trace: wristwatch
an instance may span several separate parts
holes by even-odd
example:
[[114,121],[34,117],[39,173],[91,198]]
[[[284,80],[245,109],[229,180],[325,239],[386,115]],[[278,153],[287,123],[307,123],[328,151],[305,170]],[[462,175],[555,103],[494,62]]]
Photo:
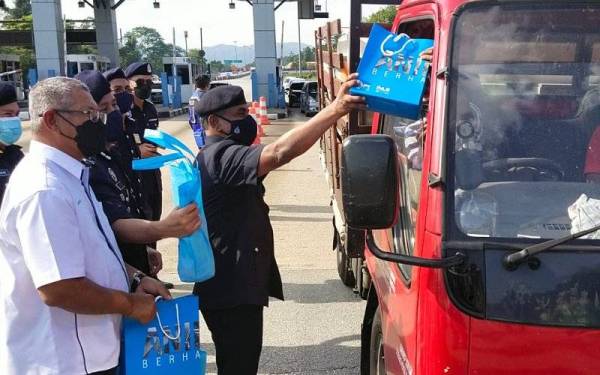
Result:
[[143,272],[139,271],[137,271],[133,274],[130,288],[130,292],[134,293],[139,286],[143,278],[147,276]]

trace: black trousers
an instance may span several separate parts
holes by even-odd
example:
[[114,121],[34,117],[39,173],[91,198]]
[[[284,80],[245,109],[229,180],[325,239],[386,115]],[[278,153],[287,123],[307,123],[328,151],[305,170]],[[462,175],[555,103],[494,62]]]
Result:
[[218,375],[257,375],[258,368],[262,346],[263,326],[263,306],[253,305],[243,305],[232,308],[215,310],[202,310],[203,316],[211,332],[213,341],[215,345]]

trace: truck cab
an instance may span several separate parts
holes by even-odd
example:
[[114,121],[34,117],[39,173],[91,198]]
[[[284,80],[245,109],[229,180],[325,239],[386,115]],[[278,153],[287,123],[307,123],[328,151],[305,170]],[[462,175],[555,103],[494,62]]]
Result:
[[345,224],[352,230],[365,233],[364,261],[371,280],[362,328],[361,374],[599,374],[600,358],[595,351],[600,338],[600,230],[600,156],[600,2],[548,1],[434,1],[406,0],[399,5],[392,31],[435,40],[430,79],[419,120],[374,114],[370,134],[347,136],[340,153],[340,182]]

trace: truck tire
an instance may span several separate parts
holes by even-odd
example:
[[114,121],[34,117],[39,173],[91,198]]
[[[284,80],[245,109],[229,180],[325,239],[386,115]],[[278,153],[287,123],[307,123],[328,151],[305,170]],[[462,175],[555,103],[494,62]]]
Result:
[[383,375],[387,374],[385,364],[384,346],[380,308],[378,306],[374,316],[371,330],[370,345],[370,359],[369,361],[370,375]]
[[355,278],[353,273],[351,269],[351,260],[347,256],[344,251],[340,240],[336,230],[335,234],[336,238],[335,244],[335,248],[337,261],[337,266],[338,274],[341,280],[344,285],[353,288],[355,285]]

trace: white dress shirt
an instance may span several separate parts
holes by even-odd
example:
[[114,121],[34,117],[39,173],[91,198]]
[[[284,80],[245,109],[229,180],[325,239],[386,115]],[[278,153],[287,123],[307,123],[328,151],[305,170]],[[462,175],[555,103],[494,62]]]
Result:
[[88,170],[81,162],[54,148],[32,140],[29,152],[14,171],[8,184],[0,212],[0,375],[47,374],[76,375],[106,370],[117,366],[120,348],[120,333],[121,315],[91,315],[75,314],[57,307],[50,307],[42,301],[36,289],[61,280],[84,277],[103,287],[124,291],[128,290],[128,278],[114,235],[100,205],[91,191],[86,192]]

